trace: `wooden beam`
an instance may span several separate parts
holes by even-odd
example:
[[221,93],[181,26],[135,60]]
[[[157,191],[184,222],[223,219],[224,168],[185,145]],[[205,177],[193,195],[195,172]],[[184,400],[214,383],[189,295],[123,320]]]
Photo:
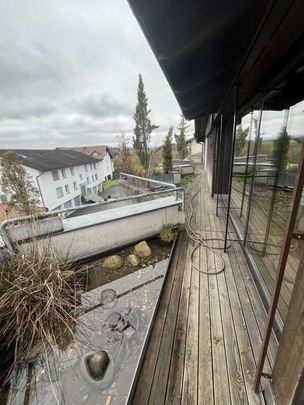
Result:
[[275,399],[277,405],[291,404],[300,404],[300,397],[303,399],[304,360],[304,351],[303,349],[304,335],[304,253],[303,251],[295,282],[281,339],[273,370],[273,388]]

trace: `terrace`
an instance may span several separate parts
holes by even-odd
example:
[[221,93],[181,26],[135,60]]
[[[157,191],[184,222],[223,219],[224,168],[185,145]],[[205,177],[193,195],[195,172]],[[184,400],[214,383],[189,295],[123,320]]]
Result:
[[[138,404],[222,404],[262,404],[269,393],[264,379],[262,390],[259,395],[254,392],[253,383],[266,320],[266,313],[239,244],[235,240],[226,252],[201,247],[198,254],[194,254],[195,268],[191,264],[193,245],[186,232],[182,232],[179,236],[168,273],[135,392],[133,403]],[[219,216],[215,215],[215,203],[211,198],[207,189],[205,176],[199,165],[196,170],[199,180],[200,192],[195,200],[192,227],[206,235],[206,238],[222,238],[224,234],[226,211],[222,210]],[[277,341],[272,335],[263,372],[270,373],[277,350]],[[222,267],[216,252],[220,252],[225,264],[225,270],[216,275],[211,274]],[[237,239],[233,229],[229,227],[229,239]],[[214,248],[223,244],[222,240],[213,240]],[[200,272],[195,269],[199,266]]]

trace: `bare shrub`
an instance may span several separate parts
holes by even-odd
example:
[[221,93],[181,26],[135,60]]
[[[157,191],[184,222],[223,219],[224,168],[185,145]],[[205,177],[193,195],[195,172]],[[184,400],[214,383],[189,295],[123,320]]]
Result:
[[34,241],[28,253],[22,255],[9,253],[4,261],[0,263],[0,348],[1,352],[5,351],[10,357],[11,361],[7,373],[5,383],[9,379],[13,371],[18,372],[22,365],[34,360],[42,351],[46,353],[51,344],[60,344],[66,335],[73,336],[77,320],[75,309],[79,302],[79,295],[82,285],[79,276],[80,271],[73,271],[67,260],[62,258],[52,250],[48,243],[38,249],[38,243]]

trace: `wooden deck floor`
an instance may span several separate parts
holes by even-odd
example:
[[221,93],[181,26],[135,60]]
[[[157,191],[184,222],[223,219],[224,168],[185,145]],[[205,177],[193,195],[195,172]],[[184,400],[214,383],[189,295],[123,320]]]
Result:
[[[190,258],[193,246],[184,231],[179,236],[150,338],[142,369],[139,378],[133,401],[135,405],[156,404],[260,404],[264,403],[260,395],[255,394],[252,388],[266,315],[242,253],[238,243],[234,242],[226,255],[222,253],[226,266],[225,271],[216,276],[203,274],[192,268]],[[201,191],[196,203],[193,227],[205,232],[209,236],[223,235],[224,218],[215,217],[215,206],[206,189],[204,175],[200,177]],[[201,248],[197,259],[202,270],[213,272],[217,265],[217,259],[210,249]],[[269,372],[275,355],[276,345],[273,337],[264,370]]]

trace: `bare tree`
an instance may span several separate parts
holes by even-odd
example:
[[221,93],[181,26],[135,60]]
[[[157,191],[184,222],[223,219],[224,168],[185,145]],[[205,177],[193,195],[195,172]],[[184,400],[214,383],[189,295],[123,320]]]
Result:
[[129,146],[128,148],[129,143],[129,140],[126,135],[124,131],[121,131],[120,135],[117,136],[118,147],[120,150],[120,160],[121,158],[120,167],[122,172],[131,173],[132,167],[131,169],[132,161]]

